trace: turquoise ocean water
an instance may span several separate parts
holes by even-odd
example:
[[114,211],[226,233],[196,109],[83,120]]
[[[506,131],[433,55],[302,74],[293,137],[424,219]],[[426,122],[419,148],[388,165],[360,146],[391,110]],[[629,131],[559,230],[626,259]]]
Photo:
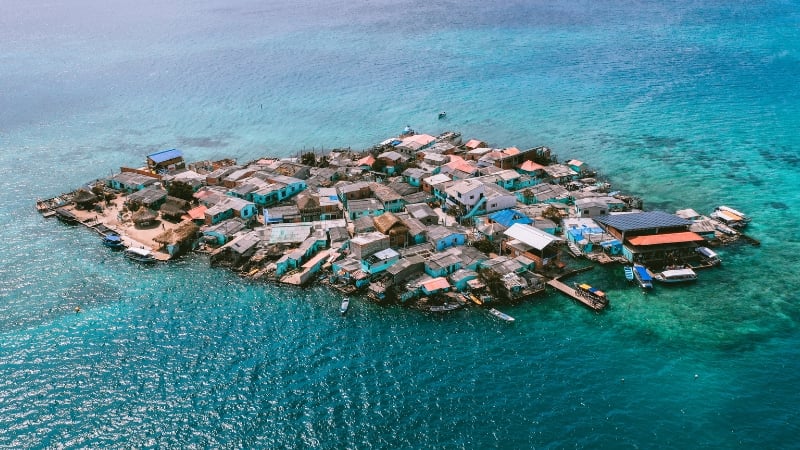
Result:
[[[0,5],[0,427],[0,448],[799,448],[800,360],[798,251],[800,143],[800,4],[796,1],[608,1],[545,2],[297,1],[214,0],[162,2],[4,0]],[[57,194],[127,165],[138,165],[149,151],[179,146],[191,160],[229,156],[243,159],[344,145],[362,149],[402,130],[406,124],[429,134],[454,129],[499,146],[549,145],[559,156],[580,158],[610,177],[617,188],[644,197],[647,208],[671,210],[688,207],[704,212],[724,203],[753,215],[750,233],[763,241],[761,248],[739,246],[722,250],[723,268],[701,273],[698,284],[644,295],[623,285],[621,274],[601,268],[581,278],[606,288],[613,307],[598,316],[555,294],[505,310],[518,320],[509,327],[474,309],[439,317],[355,299],[345,320],[338,315],[339,297],[316,287],[300,290],[248,283],[194,255],[158,269],[136,266],[101,247],[95,234],[42,219],[33,208],[36,198]]]

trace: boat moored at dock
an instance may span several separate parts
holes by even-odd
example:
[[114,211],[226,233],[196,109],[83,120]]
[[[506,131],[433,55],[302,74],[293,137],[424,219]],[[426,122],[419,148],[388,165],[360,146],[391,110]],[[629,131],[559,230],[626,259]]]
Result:
[[640,287],[644,289],[652,289],[653,286],[652,281],[652,277],[650,273],[647,268],[641,265],[635,264],[633,268],[635,278]]
[[654,279],[663,283],[678,283],[695,281],[697,278],[697,274],[691,269],[685,268],[683,269],[677,269],[665,270],[654,275]]
[[632,282],[635,281],[634,271],[632,266],[626,266],[628,265],[624,266],[623,267],[625,277],[628,282]]
[[102,240],[102,244],[107,247],[116,250],[120,250],[125,248],[124,242],[122,240],[121,236],[114,234],[111,234],[104,236]]
[[716,252],[706,247],[699,247],[694,250],[702,257],[704,263],[714,266],[721,264],[721,260]]
[[145,263],[150,263],[157,262],[151,250],[142,248],[130,247],[124,250],[125,257],[134,261]]
[[726,206],[718,206],[710,215],[710,217],[719,221],[730,227],[740,229],[746,227],[749,223],[751,219],[745,214],[737,210]]
[[598,307],[604,307],[608,305],[608,298],[604,292],[588,284],[584,283],[574,283],[574,288],[576,294],[589,299],[594,304]]

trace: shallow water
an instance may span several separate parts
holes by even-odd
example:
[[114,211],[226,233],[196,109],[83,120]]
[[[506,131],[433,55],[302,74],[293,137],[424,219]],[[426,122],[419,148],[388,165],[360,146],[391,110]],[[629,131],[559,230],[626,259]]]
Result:
[[[128,3],[85,0],[66,4],[9,0],[0,5],[0,205],[0,333],[0,448],[160,447],[482,448],[639,447],[794,447],[797,431],[798,278],[793,269],[798,249],[798,134],[798,3],[662,2],[654,6],[621,1],[579,2],[567,6],[531,1],[495,5],[478,2],[438,5],[421,2],[221,2]],[[339,297],[321,289],[298,290],[245,282],[195,255],[163,267],[143,268],[100,246],[95,234],[43,219],[33,210],[34,199],[67,191],[125,165],[140,165],[149,151],[179,146],[191,160],[232,156],[244,161],[266,154],[290,155],[304,149],[365,148],[407,126],[434,134],[451,128],[500,146],[548,145],[563,159],[578,157],[607,175],[618,189],[644,197],[646,208],[709,210],[724,203],[753,215],[750,232],[763,244],[722,249],[723,268],[702,272],[695,286],[658,289],[647,295],[625,285],[620,269],[598,268],[580,277],[608,292],[613,307],[599,316],[556,294],[504,310],[517,319],[510,327],[475,309],[439,317],[354,299],[345,319],[338,314]]]

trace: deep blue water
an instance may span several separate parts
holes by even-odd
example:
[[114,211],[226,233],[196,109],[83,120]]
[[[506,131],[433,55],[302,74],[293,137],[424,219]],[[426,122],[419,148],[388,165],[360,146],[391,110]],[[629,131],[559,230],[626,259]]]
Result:
[[[362,1],[286,2],[220,0],[161,2],[4,0],[0,5],[0,400],[0,448],[599,448],[797,448],[800,372],[797,255],[800,94],[800,4],[796,1],[737,2],[721,1],[477,2]],[[400,131],[407,124],[431,134],[451,128],[500,146],[549,145],[561,158],[579,157],[610,177],[616,187],[644,197],[647,207],[672,210],[689,206],[703,212],[726,203],[754,216],[750,232],[764,244],[723,249],[724,268],[703,272],[698,284],[644,295],[625,287],[620,274],[598,268],[582,278],[607,288],[613,307],[598,316],[555,294],[505,310],[518,320],[510,327],[475,309],[440,317],[355,299],[345,320],[338,315],[339,297],[320,289],[295,290],[246,282],[193,256],[164,267],[140,268],[99,246],[95,235],[40,218],[33,207],[36,198],[64,192],[124,165],[140,165],[147,151],[180,146],[189,159],[234,156],[241,160],[314,148],[366,147]]]

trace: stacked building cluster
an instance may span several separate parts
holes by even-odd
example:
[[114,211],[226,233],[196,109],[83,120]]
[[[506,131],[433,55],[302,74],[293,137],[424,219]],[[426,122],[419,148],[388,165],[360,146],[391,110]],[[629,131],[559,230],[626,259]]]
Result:
[[[472,297],[476,302],[523,299],[543,291],[546,281],[564,272],[563,250],[601,262],[638,263],[656,269],[697,258],[696,248],[737,232],[717,220],[686,209],[676,214],[641,211],[641,200],[615,192],[580,160],[557,161],[548,148],[497,148],[475,138],[463,143],[459,133],[449,132],[436,136],[407,131],[366,151],[336,150],[320,154],[309,152],[290,158],[267,157],[241,164],[233,159],[185,163],[182,152],[174,149],[148,154],[146,168],[126,168],[104,181],[106,188],[125,194],[128,207],[148,210],[174,221],[194,222],[199,230],[192,247],[210,253],[212,263],[233,267],[247,276],[303,285],[317,278],[344,292],[364,291],[374,299],[437,305],[450,298]],[[188,246],[175,245],[159,250],[175,254]]]

